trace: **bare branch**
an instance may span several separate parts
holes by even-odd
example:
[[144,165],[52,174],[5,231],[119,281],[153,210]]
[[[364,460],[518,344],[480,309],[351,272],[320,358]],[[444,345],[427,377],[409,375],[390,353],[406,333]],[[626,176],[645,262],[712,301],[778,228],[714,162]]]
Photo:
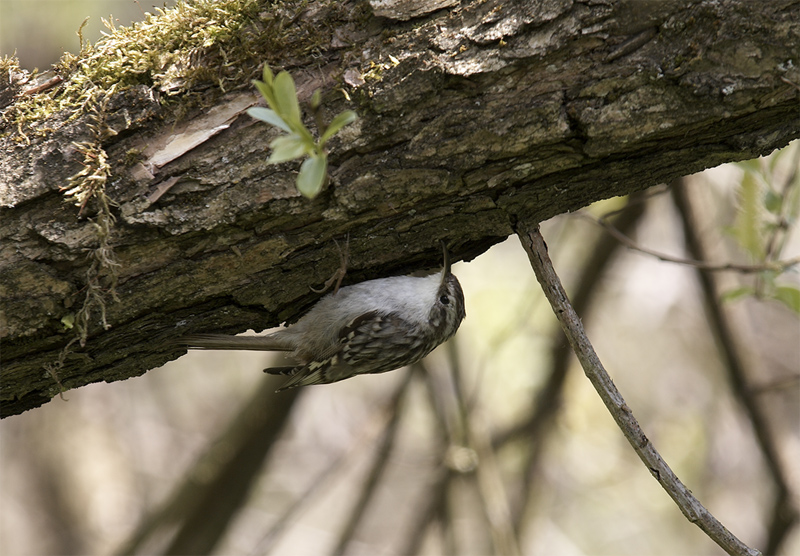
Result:
[[480,415],[470,420],[468,429],[470,444],[474,448],[478,456],[479,464],[476,469],[476,478],[479,491],[489,523],[496,554],[512,556],[521,554],[519,543],[513,523],[507,493],[502,481],[496,458],[484,420]]
[[[549,359],[552,363],[550,372],[543,386],[536,394],[534,406],[529,416],[514,427],[496,436],[493,443],[496,449],[505,441],[524,435],[530,444],[524,467],[523,481],[516,503],[512,510],[515,527],[519,536],[527,508],[532,500],[532,491],[547,434],[553,429],[547,425],[553,422],[562,406],[562,394],[571,361],[562,330],[555,330],[550,341],[552,348]],[[573,303],[576,312],[586,316],[598,289],[597,284],[602,279],[621,244],[609,235],[599,234],[588,258],[579,272]],[[624,207],[615,213],[613,225],[625,235],[635,229],[645,212],[645,200],[652,196],[649,192],[633,193]]]
[[634,450],[659,483],[676,503],[688,520],[702,529],[710,538],[731,555],[758,556],[760,552],[745,545],[729,531],[697,500],[666,463],[646,436],[603,366],[587,337],[580,319],[572,307],[548,256],[546,245],[537,225],[531,225],[523,221],[518,223],[517,232],[539,282],[587,376]]
[[800,256],[783,261],[773,261],[757,265],[751,265],[732,263],[711,263],[706,261],[676,257],[643,247],[618,230],[615,226],[607,221],[608,214],[599,218],[595,218],[584,212],[579,212],[575,215],[588,219],[598,225],[627,247],[636,251],[650,255],[663,261],[695,267],[699,270],[710,271],[733,271],[745,273],[756,273],[770,270],[782,272],[800,263]]

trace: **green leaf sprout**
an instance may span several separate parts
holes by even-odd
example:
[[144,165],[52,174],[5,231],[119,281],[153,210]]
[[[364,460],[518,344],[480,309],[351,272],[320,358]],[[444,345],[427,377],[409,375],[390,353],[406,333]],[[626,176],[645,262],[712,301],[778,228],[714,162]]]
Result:
[[282,71],[275,76],[269,66],[265,63],[262,74],[262,80],[253,80],[254,85],[266,101],[270,108],[258,107],[249,108],[247,112],[250,116],[287,132],[273,140],[270,144],[272,151],[267,163],[276,164],[304,157],[308,157],[301,165],[296,182],[298,190],[301,194],[310,199],[316,197],[327,182],[327,152],[325,148],[326,143],[345,126],[355,121],[358,117],[354,111],[348,110],[338,113],[326,127],[322,122],[319,113],[321,102],[321,95],[318,90],[313,93],[310,103],[311,108],[314,112],[320,139],[315,139],[310,130],[303,124],[301,111],[294,81],[288,72]]

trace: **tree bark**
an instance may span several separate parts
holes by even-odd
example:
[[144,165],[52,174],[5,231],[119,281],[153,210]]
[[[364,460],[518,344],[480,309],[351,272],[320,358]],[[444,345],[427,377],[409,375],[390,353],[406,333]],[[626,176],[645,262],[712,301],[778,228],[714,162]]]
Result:
[[[446,240],[455,259],[469,260],[512,233],[516,220],[541,221],[601,199],[626,194],[729,161],[758,157],[800,136],[800,1],[742,1],[577,2],[568,0],[441,2],[285,2],[276,6],[244,1],[237,33],[218,33],[201,44],[191,43],[193,35],[218,23],[211,19],[170,23],[191,30],[181,42],[150,53],[156,65],[144,67],[127,51],[123,29],[58,68],[56,80],[36,82],[13,67],[0,75],[0,147],[0,291],[2,295],[0,413],[5,417],[43,404],[64,389],[139,375],[183,354],[170,340],[187,333],[257,331],[297,317],[319,297],[309,288],[321,286],[340,264],[334,239],[350,238],[347,283],[439,265],[438,239]],[[313,201],[301,197],[293,184],[298,164],[266,165],[269,144],[277,132],[243,113],[259,101],[250,83],[265,61],[294,75],[301,103],[320,88],[326,119],[350,107],[360,118],[330,142],[330,186]],[[95,88],[82,105],[19,118],[35,99],[60,99],[93,63],[103,63],[119,72],[114,82],[90,81]],[[148,36],[157,36],[169,13],[148,19]]]

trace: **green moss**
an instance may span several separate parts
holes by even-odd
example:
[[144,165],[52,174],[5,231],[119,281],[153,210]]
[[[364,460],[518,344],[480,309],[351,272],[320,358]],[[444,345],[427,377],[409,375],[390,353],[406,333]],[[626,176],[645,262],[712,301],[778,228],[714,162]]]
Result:
[[[233,89],[250,86],[250,80],[256,77],[264,60],[283,58],[301,59],[330,43],[334,22],[323,28],[315,27],[302,16],[310,3],[306,0],[275,2],[268,0],[187,0],[170,9],[157,9],[155,14],[146,14],[145,20],[126,27],[115,27],[111,21],[103,21],[110,32],[94,44],[84,44],[79,54],[65,53],[52,69],[63,81],[51,89],[18,99],[3,115],[4,134],[17,133],[24,142],[26,134],[45,136],[51,129],[43,129],[40,124],[55,113],[65,113],[62,125],[83,113],[101,96],[118,92],[137,85],[146,85],[162,93],[167,108],[165,117],[179,118],[194,108],[211,104],[220,95]],[[337,4],[332,1],[314,3],[314,9],[331,9],[335,20]],[[18,69],[15,59],[3,58],[0,62],[0,70]]]
[[127,150],[124,156],[122,162],[125,167],[129,167],[141,161],[145,158],[142,150],[134,148]]
[[13,72],[19,71],[19,64],[18,59],[14,56],[3,55],[0,59],[0,75],[6,76]]

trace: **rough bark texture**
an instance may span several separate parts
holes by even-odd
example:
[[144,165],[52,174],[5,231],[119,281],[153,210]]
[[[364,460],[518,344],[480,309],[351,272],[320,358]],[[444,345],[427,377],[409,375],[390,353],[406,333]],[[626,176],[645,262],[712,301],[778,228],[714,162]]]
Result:
[[[268,145],[276,133],[243,113],[258,100],[247,81],[260,75],[255,58],[239,84],[224,95],[201,88],[169,99],[172,105],[207,94],[214,104],[165,121],[165,97],[146,85],[120,88],[69,122],[65,113],[51,114],[24,142],[7,123],[0,131],[0,267],[3,417],[39,406],[64,389],[139,375],[182,354],[169,340],[186,333],[259,330],[299,316],[318,296],[308,288],[321,286],[340,264],[333,240],[350,236],[348,283],[439,264],[439,238],[446,240],[456,260],[473,258],[511,233],[517,217],[539,221],[615,195],[626,194],[725,162],[760,156],[800,136],[800,1],[712,2],[492,1],[466,2],[377,2],[318,3],[294,13],[286,24],[321,30],[322,36],[294,36],[290,51],[263,57],[294,75],[302,102],[317,88],[323,90],[327,117],[352,107],[361,117],[331,142],[330,187],[311,202],[294,189],[295,164],[267,165]],[[116,222],[104,222],[95,197],[82,212],[59,191],[101,152],[108,157],[105,190]],[[249,28],[269,32],[290,10],[265,6]],[[4,74],[0,89],[0,108],[10,104],[21,86]],[[86,346],[66,345],[77,336],[73,321],[88,315]]]

